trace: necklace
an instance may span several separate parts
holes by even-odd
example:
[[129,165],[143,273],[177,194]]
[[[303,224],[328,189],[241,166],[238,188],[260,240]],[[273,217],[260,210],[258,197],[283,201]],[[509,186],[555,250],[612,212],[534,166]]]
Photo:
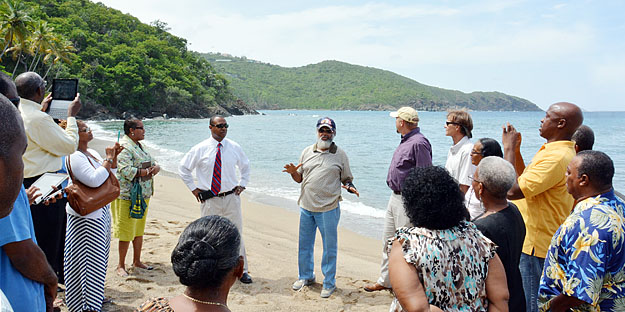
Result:
[[183,293],[183,296],[192,301],[197,303],[209,305],[213,305],[222,306],[228,309],[227,305],[218,302],[204,301],[193,298],[189,296],[185,293]]

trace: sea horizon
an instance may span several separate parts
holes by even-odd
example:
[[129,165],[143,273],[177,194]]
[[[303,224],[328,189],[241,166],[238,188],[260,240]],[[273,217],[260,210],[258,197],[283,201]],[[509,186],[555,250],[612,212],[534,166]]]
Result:
[[[367,237],[382,238],[381,230],[387,202],[391,192],[385,183],[387,170],[393,153],[401,138],[396,132],[394,120],[388,115],[388,111],[271,110],[260,110],[264,114],[225,117],[230,125],[227,137],[239,143],[250,160],[251,168],[251,180],[245,193],[250,200],[284,208],[293,211],[298,211],[299,185],[281,170],[286,163],[296,163],[301,152],[305,147],[314,143],[316,136],[315,126],[317,119],[328,116],[337,122],[337,134],[334,140],[348,155],[356,186],[361,194],[360,198],[343,191],[341,206],[343,212],[340,225]],[[146,130],[145,144],[162,167],[172,175],[177,176],[178,162],[191,147],[209,137],[208,119],[168,118],[143,119]],[[527,165],[545,140],[539,136],[538,129],[544,112],[496,112],[471,112],[474,121],[473,142],[482,137],[491,137],[501,142],[501,126],[506,122],[510,122],[524,135],[521,150]],[[615,166],[614,188],[622,192],[625,179],[622,169],[625,165],[625,156],[620,148],[612,144],[625,129],[622,123],[625,113],[585,112],[585,123],[595,130],[596,140],[594,149],[604,151],[613,159]],[[452,144],[451,138],[444,136],[445,112],[436,112],[420,111],[420,129],[432,144],[434,165],[444,165],[448,151]],[[123,120],[89,121],[96,138],[112,142],[117,139],[117,131],[122,130]]]

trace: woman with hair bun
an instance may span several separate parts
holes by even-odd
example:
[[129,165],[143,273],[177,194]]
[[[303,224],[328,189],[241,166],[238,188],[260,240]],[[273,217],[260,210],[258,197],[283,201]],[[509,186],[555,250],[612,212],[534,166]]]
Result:
[[170,299],[162,298],[151,299],[140,306],[136,311],[142,312],[171,311],[230,311],[227,305],[227,299],[231,286],[243,275],[243,257],[239,255],[240,236],[236,226],[226,218],[215,215],[203,217],[189,224],[180,236],[179,241],[172,253],[171,259],[174,272],[179,278],[181,284],[187,286],[183,294]]

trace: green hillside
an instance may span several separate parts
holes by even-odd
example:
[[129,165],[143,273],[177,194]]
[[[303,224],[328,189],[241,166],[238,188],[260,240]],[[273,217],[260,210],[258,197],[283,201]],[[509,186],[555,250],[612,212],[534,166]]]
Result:
[[541,110],[536,105],[524,99],[497,92],[477,92],[467,93],[428,86],[391,72],[374,68],[359,66],[337,61],[328,61],[296,68],[287,68],[246,59],[219,54],[204,54],[216,70],[224,74],[230,82],[234,94],[256,109],[343,109],[362,110],[391,109],[402,106],[412,106],[420,110],[443,110],[454,107],[463,107],[471,110],[524,111]]
[[83,108],[80,113],[83,117],[118,118],[125,112],[139,116],[159,116],[166,113],[170,116],[193,117],[204,117],[218,113],[227,115],[254,112],[233,95],[226,79],[215,71],[208,61],[196,53],[187,50],[187,40],[170,34],[165,23],[156,20],[149,25],[142,23],[135,17],[87,0],[0,0],[0,42],[2,46],[0,68],[14,77],[24,71],[36,71],[47,80],[50,89],[53,78],[78,78]]

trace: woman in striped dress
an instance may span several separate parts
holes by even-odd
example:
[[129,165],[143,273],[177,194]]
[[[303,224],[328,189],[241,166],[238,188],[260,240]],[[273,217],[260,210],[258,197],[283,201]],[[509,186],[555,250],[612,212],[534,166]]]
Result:
[[[65,297],[66,304],[70,312],[79,311],[100,311],[102,306],[105,278],[110,246],[110,240],[111,216],[108,205],[84,216],[80,216],[68,204],[66,208],[67,216],[67,222],[64,255],[64,268],[66,292]],[[95,150],[88,148],[88,143],[93,139],[93,135],[89,127],[83,121],[78,121],[79,144],[76,152],[69,156],[72,173],[77,180],[90,187],[100,187],[108,178],[109,172],[107,168],[115,172],[117,167],[117,156],[123,148],[118,144],[106,148],[106,160],[102,158]]]

